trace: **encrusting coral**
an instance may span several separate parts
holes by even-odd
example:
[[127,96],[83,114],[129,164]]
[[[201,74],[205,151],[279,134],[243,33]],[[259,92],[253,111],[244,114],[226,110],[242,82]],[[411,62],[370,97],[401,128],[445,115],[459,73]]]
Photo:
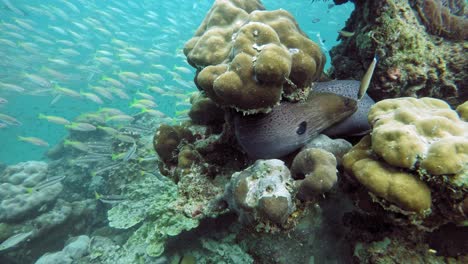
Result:
[[259,2],[251,0],[251,5],[246,9],[243,1],[221,1],[216,1],[192,39],[187,42],[184,51],[189,63],[198,69],[196,84],[210,98],[216,103],[222,106],[232,107],[245,113],[270,112],[271,108],[278,104],[283,96],[291,98],[301,98],[309,90],[311,83],[319,78],[322,72],[325,61],[325,57],[318,45],[311,41],[300,29],[291,14],[284,10],[268,11],[257,11],[263,8]]
[[380,101],[369,112],[369,122],[373,128],[371,135],[365,137],[344,156],[344,168],[373,195],[375,200],[389,210],[406,214],[416,213],[420,218],[428,220],[422,224],[428,227],[434,227],[447,222],[457,222],[462,221],[463,217],[461,210],[457,209],[462,207],[468,188],[468,123],[460,119],[457,112],[453,111],[448,104],[440,100],[432,98],[399,98]]

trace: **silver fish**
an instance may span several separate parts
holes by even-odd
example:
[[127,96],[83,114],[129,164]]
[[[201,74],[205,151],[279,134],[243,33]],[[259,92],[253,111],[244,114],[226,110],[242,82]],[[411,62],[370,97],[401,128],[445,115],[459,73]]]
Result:
[[364,75],[361,81],[358,94],[358,100],[361,100],[366,92],[368,88],[374,72],[378,59],[377,55],[375,55],[372,62]]
[[61,182],[64,178],[65,180],[66,176],[53,176],[55,177],[51,177],[37,184],[34,188],[35,191],[39,191],[55,184]]
[[133,143],[132,147],[127,151],[123,159],[123,161],[127,162],[128,161],[132,158],[135,153],[137,148],[137,144],[135,143]]
[[10,237],[4,241],[0,244],[0,252],[11,248],[16,246],[22,242],[26,240],[32,235],[33,231],[28,231],[30,232],[21,233],[14,235]]

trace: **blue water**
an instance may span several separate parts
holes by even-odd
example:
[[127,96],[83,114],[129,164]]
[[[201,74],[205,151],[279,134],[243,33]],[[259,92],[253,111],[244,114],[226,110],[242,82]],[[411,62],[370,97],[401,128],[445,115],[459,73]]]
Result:
[[[0,84],[13,84],[25,88],[23,92],[10,91],[0,86],[0,98],[7,99],[8,103],[0,105],[0,113],[16,118],[22,125],[0,128],[0,163],[13,164],[21,161],[46,159],[44,153],[69,134],[63,126],[38,119],[39,114],[60,116],[72,121],[80,114],[97,111],[103,107],[117,108],[130,115],[138,113],[139,109],[129,107],[138,90],[155,96],[156,108],[169,117],[175,117],[177,112],[188,108],[187,100],[196,89],[193,83],[194,71],[186,62],[182,50],[185,43],[193,34],[211,6],[212,1],[145,1],[55,0],[10,0],[19,11],[9,10],[0,1],[0,59]],[[268,10],[284,8],[294,15],[303,31],[313,40],[320,44],[327,57],[326,69],[330,67],[329,51],[336,43],[337,31],[341,29],[353,8],[352,4],[329,7],[330,2],[290,1],[262,1]],[[121,81],[126,86],[122,89],[130,99],[120,99],[115,93],[112,100],[99,96],[105,102],[101,105],[87,99],[62,96],[56,101],[57,92],[53,88],[54,84],[80,92],[93,92],[90,87],[99,85],[111,90],[112,85],[101,80],[106,76]],[[17,140],[17,136],[37,137],[48,142],[49,147],[41,147]],[[32,74],[50,81],[52,87],[42,87],[26,77]],[[132,72],[140,77],[127,83],[119,76],[119,72]],[[157,81],[143,78],[143,74],[159,74],[162,79]],[[148,86],[157,86],[166,93],[160,94],[149,91]],[[190,72],[175,70],[175,66],[189,68]],[[71,49],[80,55],[66,55],[66,51]],[[99,62],[102,58],[112,60],[110,64]],[[60,73],[67,78],[59,76],[50,70]],[[155,68],[154,64],[163,65]],[[63,61],[68,65],[61,65]]]

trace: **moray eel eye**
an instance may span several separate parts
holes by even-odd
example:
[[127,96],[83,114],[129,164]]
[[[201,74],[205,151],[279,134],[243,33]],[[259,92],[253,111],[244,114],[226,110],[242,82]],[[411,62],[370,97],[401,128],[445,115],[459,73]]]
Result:
[[307,128],[307,123],[308,122],[304,121],[300,123],[296,131],[297,134],[300,135],[304,134]]

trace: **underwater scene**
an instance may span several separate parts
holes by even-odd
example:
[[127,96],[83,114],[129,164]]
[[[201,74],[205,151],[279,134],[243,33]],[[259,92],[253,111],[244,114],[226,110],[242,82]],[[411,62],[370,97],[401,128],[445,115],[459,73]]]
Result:
[[88,263],[131,264],[276,263],[280,264],[349,263],[468,263],[468,9],[466,0],[171,0],[0,0],[0,264],[83,264]]

